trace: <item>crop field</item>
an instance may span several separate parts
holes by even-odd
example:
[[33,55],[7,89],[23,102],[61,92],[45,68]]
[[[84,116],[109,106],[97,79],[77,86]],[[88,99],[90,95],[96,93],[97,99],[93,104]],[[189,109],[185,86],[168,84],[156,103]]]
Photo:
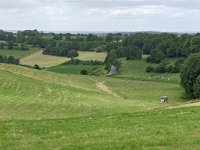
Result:
[[[0,64],[0,126],[0,149],[197,149],[200,145],[200,138],[199,119],[200,111],[198,103],[190,104],[185,102],[189,100],[178,83],[157,82],[153,80],[147,81],[136,80],[121,78],[73,75],[59,74],[43,70],[40,71],[13,65]],[[169,96],[169,105],[160,104],[159,96],[165,94]]]
[[42,54],[42,51],[40,51],[38,52],[33,54],[22,59],[21,60],[21,64],[29,65],[33,66],[33,65],[37,64],[41,67],[48,67],[57,65],[69,60],[70,60],[70,58],[62,57],[55,56],[45,55]]
[[37,48],[30,48],[30,49],[25,51],[21,50],[17,50],[13,49],[12,50],[6,49],[0,49],[0,55],[5,56],[12,56],[16,58],[19,58],[20,59],[28,56],[39,51],[39,49]]
[[102,61],[102,63],[105,59],[107,54],[106,53],[106,52],[97,53],[95,52],[80,51],[79,52],[78,51],[79,55],[78,59],[83,60],[93,60]]
[[[42,67],[50,67],[55,66],[70,60],[70,58],[64,57],[52,56],[48,55],[44,55],[43,56],[42,51],[40,51],[38,52],[33,54],[29,56],[22,59],[21,60],[21,64],[24,64],[34,66],[32,65],[37,64]],[[83,60],[89,60],[93,59],[95,60],[104,61],[105,57],[106,57],[106,53],[102,53],[88,52],[79,52],[79,56],[78,59]]]

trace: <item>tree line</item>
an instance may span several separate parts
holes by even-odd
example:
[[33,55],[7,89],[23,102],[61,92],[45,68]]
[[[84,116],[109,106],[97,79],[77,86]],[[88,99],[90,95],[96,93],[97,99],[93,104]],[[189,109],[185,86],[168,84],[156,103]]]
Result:
[[15,58],[12,56],[8,56],[8,57],[0,55],[0,63],[4,63],[11,64],[19,65],[20,61],[20,60]]
[[172,65],[164,64],[163,65],[162,60],[166,58],[187,58],[190,54],[200,52],[200,34],[186,34],[178,35],[180,34],[163,33],[159,34],[143,33],[120,33],[98,34],[82,34],[60,33],[59,34],[53,33],[46,33],[40,32],[36,30],[31,30],[19,31],[16,33],[7,32],[0,30],[0,41],[5,41],[0,43],[0,49],[3,49],[5,46],[9,49],[13,49],[13,47],[17,49],[26,50],[30,47],[38,47],[43,49],[43,54],[50,55],[70,57],[74,57],[78,56],[78,51],[93,51],[100,52],[105,51],[107,52],[107,56],[105,60],[106,68],[109,69],[113,65],[120,65],[119,59],[124,57],[128,60],[137,60],[142,59],[142,55],[149,55],[146,60],[147,62],[152,63],[159,64],[156,68],[148,67],[146,71],[157,72],[176,72],[173,70],[177,69],[176,64]]

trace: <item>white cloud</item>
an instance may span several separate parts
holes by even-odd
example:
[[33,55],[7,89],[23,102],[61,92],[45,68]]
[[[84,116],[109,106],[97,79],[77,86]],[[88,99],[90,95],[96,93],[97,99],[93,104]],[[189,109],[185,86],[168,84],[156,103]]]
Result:
[[7,0],[0,3],[0,28],[5,29],[25,29],[30,28],[32,29],[37,28],[41,30],[113,30],[118,31],[152,30],[181,31],[200,31],[200,0],[128,0],[55,0],[36,0],[32,1],[24,0]]

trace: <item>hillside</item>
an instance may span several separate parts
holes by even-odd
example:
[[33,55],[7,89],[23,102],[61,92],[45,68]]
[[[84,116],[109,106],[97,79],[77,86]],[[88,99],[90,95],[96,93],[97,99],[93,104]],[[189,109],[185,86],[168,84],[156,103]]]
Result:
[[[191,142],[193,148],[199,147],[199,132],[197,119],[199,113],[199,106],[190,105],[186,107],[173,107],[179,105],[186,100],[183,89],[176,83],[167,83],[151,81],[128,80],[116,78],[69,75],[58,74],[45,71],[39,71],[12,65],[0,64],[0,80],[1,84],[0,99],[0,127],[1,131],[0,140],[0,149],[4,148],[13,149],[36,149],[40,148],[47,149],[53,149],[57,148],[62,149],[123,149],[144,148],[148,149],[177,148],[186,149],[191,148]],[[164,93],[170,97],[170,102],[168,107],[159,103],[159,97]]]

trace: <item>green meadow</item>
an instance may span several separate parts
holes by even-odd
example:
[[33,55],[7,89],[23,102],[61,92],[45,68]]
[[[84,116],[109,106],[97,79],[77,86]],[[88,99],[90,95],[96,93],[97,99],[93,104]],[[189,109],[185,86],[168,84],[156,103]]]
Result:
[[[199,106],[188,105],[184,104],[190,99],[185,94],[179,83],[173,82],[166,82],[150,80],[142,80],[143,77],[138,80],[125,78],[125,74],[126,70],[122,67],[122,71],[120,76],[124,76],[123,78],[115,77],[91,76],[84,76],[69,74],[60,74],[44,70],[40,71],[13,65],[0,64],[0,100],[0,149],[196,149],[200,146],[199,123],[198,119],[200,113]],[[164,94],[169,95],[169,105],[160,104],[159,97]],[[100,81],[104,86],[99,88],[97,85]],[[106,91],[105,87],[114,93],[113,95]],[[124,62],[135,64],[140,62]],[[134,72],[129,71],[128,76]]]
[[[93,149],[153,149],[198,149],[200,143],[199,114],[200,116],[199,102],[193,104],[188,94],[187,96],[179,83],[180,78],[178,74],[166,74],[146,73],[145,68],[149,65],[144,59],[139,61],[129,61],[123,60],[119,75],[108,77],[104,76],[105,73],[104,66],[78,65],[57,65],[52,67],[48,67],[44,70],[36,70],[19,66],[4,64],[0,64],[0,145],[0,149]],[[92,73],[96,73],[97,76],[80,76],[80,70],[84,68]],[[160,95],[166,95],[170,98],[168,105],[160,104]],[[84,60],[91,60],[90,59],[82,55]],[[175,60],[166,60],[170,62]]]
[[24,50],[26,51],[14,49],[8,50],[10,49],[0,49],[0,55],[5,56],[12,56],[16,58],[19,58],[20,59],[28,56],[39,51],[39,49],[37,48],[31,48],[28,50]]
[[50,67],[45,70],[47,70],[53,72],[64,74],[74,74],[79,75],[81,71],[81,70],[85,69],[83,70],[87,70],[88,74],[94,75],[98,75],[98,76],[107,74],[105,73],[107,72],[103,69],[105,68],[102,64],[101,66],[87,65],[58,65],[56,66]]

